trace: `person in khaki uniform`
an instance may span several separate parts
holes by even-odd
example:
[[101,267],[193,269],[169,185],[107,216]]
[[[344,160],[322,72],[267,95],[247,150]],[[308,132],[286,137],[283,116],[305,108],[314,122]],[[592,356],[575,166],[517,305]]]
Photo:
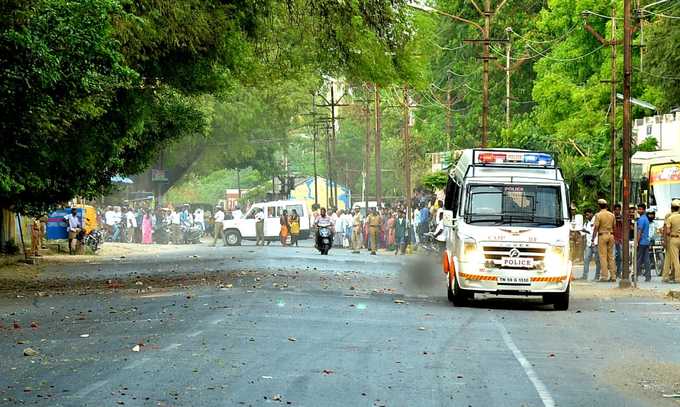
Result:
[[671,280],[670,276],[671,268],[670,252],[669,248],[670,234],[670,229],[668,220],[673,213],[677,212],[677,208],[676,208],[671,205],[671,211],[665,215],[664,221],[664,225],[661,233],[663,237],[664,259],[662,275],[662,282],[670,282]]
[[361,238],[362,222],[361,213],[359,208],[355,208],[354,213],[352,219],[352,247],[353,253],[359,253],[361,245]]
[[613,213],[608,210],[607,201],[599,198],[598,203],[600,210],[595,216],[594,221],[594,227],[593,234],[598,237],[598,251],[601,268],[601,272],[599,281],[616,281],[616,266],[614,252],[614,237],[613,233],[616,219]]
[[382,219],[375,208],[374,208],[371,213],[367,218],[369,235],[369,243],[370,247],[371,255],[376,255],[376,253],[379,241],[378,240],[379,238],[380,228],[382,224]]
[[667,256],[670,260],[671,270],[670,274],[664,281],[670,280],[671,275],[675,281],[680,281],[680,200],[676,199],[672,201],[672,212],[665,222],[665,229],[669,240]]

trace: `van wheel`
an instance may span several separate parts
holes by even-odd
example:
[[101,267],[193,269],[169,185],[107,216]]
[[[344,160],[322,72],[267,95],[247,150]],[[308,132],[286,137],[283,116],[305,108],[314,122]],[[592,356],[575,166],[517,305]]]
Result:
[[570,296],[570,286],[564,293],[550,294],[544,295],[544,303],[549,304],[553,304],[554,309],[557,311],[564,311],[568,310],[569,306]]
[[454,276],[453,283],[452,297],[451,300],[455,307],[462,307],[466,306],[473,297],[474,293],[468,291],[461,288],[460,287],[456,278]]
[[454,300],[454,296],[451,285],[451,280],[449,280],[449,282],[447,286],[447,298],[449,302],[453,302]]
[[225,239],[227,245],[232,246],[240,246],[242,238],[239,232],[234,230],[230,230],[226,232]]

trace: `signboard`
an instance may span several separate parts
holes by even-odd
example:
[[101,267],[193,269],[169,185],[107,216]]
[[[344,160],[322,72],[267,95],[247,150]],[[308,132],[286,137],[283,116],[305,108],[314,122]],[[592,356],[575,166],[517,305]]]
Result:
[[443,171],[449,168],[453,164],[451,154],[450,152],[438,152],[431,154],[432,164],[432,172],[436,172]]
[[655,165],[651,166],[650,171],[650,180],[649,178],[650,185],[654,185],[671,184],[680,183],[680,164],[670,163],[672,164]]
[[152,182],[167,182],[168,180],[166,174],[166,170],[162,169],[152,169],[151,172],[151,176]]

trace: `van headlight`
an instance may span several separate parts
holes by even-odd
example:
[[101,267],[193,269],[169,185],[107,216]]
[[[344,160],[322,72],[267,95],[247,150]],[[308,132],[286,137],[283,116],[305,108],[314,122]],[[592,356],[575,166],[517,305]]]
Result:
[[468,263],[477,264],[481,264],[484,262],[484,258],[482,250],[480,249],[475,241],[465,240],[463,247],[463,252],[462,261]]
[[544,269],[549,271],[558,268],[563,267],[566,261],[568,256],[568,252],[565,246],[553,246],[546,251],[545,259],[544,264]]

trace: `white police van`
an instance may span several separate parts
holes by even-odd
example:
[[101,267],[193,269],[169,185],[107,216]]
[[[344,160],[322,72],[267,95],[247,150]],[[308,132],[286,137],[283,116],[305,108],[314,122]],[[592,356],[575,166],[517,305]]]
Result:
[[554,304],[556,310],[568,309],[572,270],[569,253],[569,201],[568,188],[553,157],[546,153],[512,149],[470,149],[462,151],[455,166],[450,171],[446,191],[444,218],[447,236],[447,245],[442,261],[444,272],[448,277],[448,298],[457,306],[463,306],[478,293],[487,293],[529,296],[540,295],[546,303]]
[[223,231],[226,243],[230,246],[234,246],[241,245],[242,240],[256,240],[256,220],[255,215],[261,211],[264,213],[264,237],[266,241],[278,241],[281,229],[280,222],[280,217],[285,209],[290,217],[294,209],[300,218],[300,234],[299,239],[308,239],[310,236],[311,213],[306,202],[299,200],[278,200],[280,201],[261,202],[253,204],[243,217],[239,219],[224,220]]

